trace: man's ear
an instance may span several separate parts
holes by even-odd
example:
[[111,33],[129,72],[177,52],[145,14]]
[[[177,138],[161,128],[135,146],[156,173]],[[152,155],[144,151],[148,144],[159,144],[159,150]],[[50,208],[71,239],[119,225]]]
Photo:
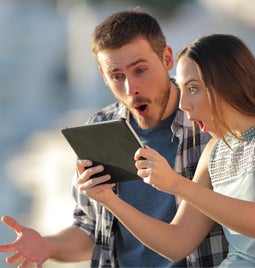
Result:
[[174,60],[173,56],[172,49],[170,46],[166,46],[164,49],[163,56],[163,62],[165,66],[168,70],[171,70],[174,66]]
[[109,85],[106,77],[105,76],[103,71],[100,65],[98,65],[98,69],[104,80],[105,84],[109,87]]

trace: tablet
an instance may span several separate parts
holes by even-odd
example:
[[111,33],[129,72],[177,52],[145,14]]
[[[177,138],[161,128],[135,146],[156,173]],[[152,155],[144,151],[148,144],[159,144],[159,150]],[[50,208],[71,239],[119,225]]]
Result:
[[134,155],[138,148],[142,147],[143,145],[139,138],[130,124],[126,119],[106,121],[84,125],[84,126],[69,127],[61,130],[66,139],[73,149],[79,159],[93,160],[93,166],[101,164],[104,166],[104,171],[91,177],[97,177],[103,174],[111,174],[111,179],[106,183],[113,182],[123,182],[138,179],[137,170],[135,166]]

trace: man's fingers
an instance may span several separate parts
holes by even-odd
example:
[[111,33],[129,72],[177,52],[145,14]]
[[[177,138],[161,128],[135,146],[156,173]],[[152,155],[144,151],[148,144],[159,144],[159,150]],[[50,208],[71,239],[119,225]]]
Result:
[[76,163],[77,170],[80,175],[87,167],[91,167],[93,165],[92,161],[88,160],[78,159]]
[[[23,227],[15,220],[11,217],[7,216],[3,216],[1,219],[3,223],[10,227],[12,229],[17,233],[20,233],[22,231]],[[16,242],[11,242],[13,243],[4,244],[0,245],[0,252],[11,252],[16,251]]]
[[6,262],[9,263],[13,263],[21,261],[21,260],[25,258],[19,253],[16,253],[11,256],[9,256],[6,258]]
[[26,258],[24,261],[25,262],[23,262],[17,267],[20,268],[25,268],[29,266],[30,263],[31,265],[31,261],[27,260]]
[[3,223],[7,225],[18,233],[20,233],[22,231],[23,227],[23,226],[19,224],[16,220],[9,216],[3,216],[1,219]]
[[35,262],[30,261],[32,260],[25,259],[24,262],[19,265],[18,268],[26,268],[31,266],[28,266],[32,263],[34,263],[35,266],[33,267],[38,268],[42,268],[43,267],[41,263]]
[[12,252],[16,250],[15,245],[14,247],[13,243],[9,243],[11,244],[6,244],[0,245],[0,252],[6,252],[4,253],[11,252]]

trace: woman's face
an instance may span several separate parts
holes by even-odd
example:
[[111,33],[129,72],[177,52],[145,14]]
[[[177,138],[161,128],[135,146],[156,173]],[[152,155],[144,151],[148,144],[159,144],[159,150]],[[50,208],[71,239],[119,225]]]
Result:
[[187,113],[188,119],[197,123],[203,132],[214,132],[214,125],[212,121],[212,117],[210,111],[207,90],[199,74],[199,70],[196,64],[188,57],[182,56],[177,64],[176,71],[176,81],[179,87],[180,91],[180,98],[179,107]]

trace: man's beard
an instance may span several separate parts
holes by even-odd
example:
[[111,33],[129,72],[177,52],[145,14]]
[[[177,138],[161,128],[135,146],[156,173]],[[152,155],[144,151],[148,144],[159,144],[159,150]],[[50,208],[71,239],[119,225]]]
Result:
[[140,97],[135,97],[132,102],[132,104],[129,103],[128,107],[135,107],[132,105],[136,104],[136,105],[140,103],[147,104],[147,105],[152,103],[157,106],[157,113],[156,117],[153,111],[152,116],[141,116],[135,112],[131,112],[136,121],[138,125],[141,129],[148,129],[157,126],[162,120],[162,119],[165,115],[165,113],[169,99],[170,95],[170,88],[168,88],[161,94],[163,95],[156,97],[153,102],[149,99]]

